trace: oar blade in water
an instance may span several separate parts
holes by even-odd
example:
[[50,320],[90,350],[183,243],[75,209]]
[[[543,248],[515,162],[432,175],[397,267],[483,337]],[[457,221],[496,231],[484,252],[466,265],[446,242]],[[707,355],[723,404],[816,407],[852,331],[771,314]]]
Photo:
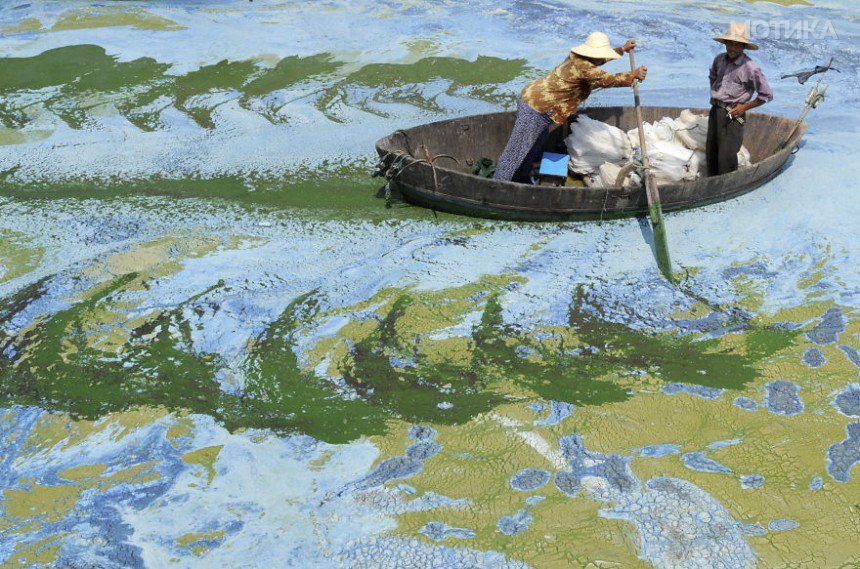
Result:
[[653,231],[655,250],[658,266],[661,273],[669,282],[674,283],[672,272],[670,255],[668,245],[668,241],[656,182],[649,172],[646,176],[646,188],[649,198],[649,213]]
[[[664,276],[670,283],[674,283],[671,271],[671,261],[669,255],[668,245],[662,213],[658,188],[650,169],[650,163],[648,158],[646,137],[644,132],[638,85],[639,81],[634,78],[632,83],[640,144],[643,165],[645,169],[645,187],[649,208],[649,212],[653,230],[656,255],[659,269]],[[636,64],[634,51],[630,49],[629,54],[631,73],[636,73]]]

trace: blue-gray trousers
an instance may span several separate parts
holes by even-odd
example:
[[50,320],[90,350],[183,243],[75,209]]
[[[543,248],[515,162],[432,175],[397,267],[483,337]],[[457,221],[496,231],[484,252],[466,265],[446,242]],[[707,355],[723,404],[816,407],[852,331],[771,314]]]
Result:
[[541,154],[549,133],[549,127],[553,122],[549,113],[542,114],[531,108],[523,99],[519,97],[514,127],[506,146],[497,164],[493,179],[523,182],[530,182],[529,174],[533,164]]

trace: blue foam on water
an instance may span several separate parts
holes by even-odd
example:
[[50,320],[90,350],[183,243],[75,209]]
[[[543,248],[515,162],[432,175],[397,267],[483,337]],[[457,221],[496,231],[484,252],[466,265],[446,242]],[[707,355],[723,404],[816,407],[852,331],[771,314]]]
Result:
[[767,407],[770,412],[775,414],[789,416],[801,413],[804,409],[804,405],[799,396],[799,387],[792,382],[784,380],[776,380],[766,385],[765,387],[768,393],[767,398]]
[[451,537],[459,539],[470,539],[475,537],[475,532],[469,529],[449,526],[440,522],[433,521],[426,524],[418,531],[435,541],[441,541]]
[[672,455],[680,453],[680,446],[672,444],[658,444],[644,447],[637,449],[640,455],[640,456],[648,458],[659,458],[665,456]]
[[771,521],[768,525],[768,529],[771,531],[789,531],[796,528],[800,526],[799,522],[789,519],[779,519]]
[[717,473],[731,474],[733,470],[711,459],[706,457],[705,453],[701,452],[694,452],[682,455],[681,459],[685,467],[695,471]]
[[823,479],[821,476],[817,476],[809,483],[809,489],[813,491],[821,490],[823,487]]
[[549,482],[551,475],[548,471],[532,468],[527,468],[522,470],[510,479],[510,484],[513,489],[520,491],[532,491],[543,486]]
[[755,474],[753,475],[741,476],[741,484],[743,489],[757,489],[764,485],[765,477],[761,475]]
[[759,403],[752,399],[747,397],[735,397],[733,404],[743,410],[750,411],[755,411],[759,407]]
[[497,525],[499,529],[503,534],[511,536],[521,533],[527,530],[533,518],[527,509],[522,509],[512,516],[504,516],[498,520]]

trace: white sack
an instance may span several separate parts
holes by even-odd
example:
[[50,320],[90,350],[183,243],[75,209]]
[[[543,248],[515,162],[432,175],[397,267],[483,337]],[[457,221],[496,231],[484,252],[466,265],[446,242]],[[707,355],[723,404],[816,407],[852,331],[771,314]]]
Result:
[[[621,171],[621,167],[613,163],[605,162],[599,169],[602,187],[615,187],[617,178]],[[625,188],[636,188],[641,186],[641,179],[639,175],[632,171],[624,180],[622,186]]]
[[[692,174],[694,167],[699,175],[698,177],[707,177],[707,159],[705,151],[694,151],[694,160],[689,169]],[[738,154],[738,160],[739,168],[743,168],[751,166],[750,158],[750,154],[748,150],[745,146],[742,146],[740,151]]]
[[592,174],[587,175],[588,180],[591,188],[596,188],[601,189],[612,185],[606,185],[598,168],[598,171]]
[[738,154],[738,162],[739,168],[743,168],[751,166],[750,155],[748,149],[744,146],[742,146]]
[[697,171],[698,177],[707,177],[707,159],[705,151],[700,151],[696,150],[698,151],[694,151],[695,162],[697,166]]
[[689,149],[699,151],[705,151],[708,127],[708,116],[695,115],[691,110],[683,110],[679,118],[675,120],[676,132],[676,141],[682,144]]
[[618,176],[621,170],[621,167],[608,161],[599,167],[599,173],[603,187],[613,187]]
[[[663,119],[654,123],[643,122],[643,126],[646,142],[649,148],[655,143],[659,141],[672,142],[680,142],[676,140],[676,128],[675,120],[665,116]],[[627,136],[630,143],[633,148],[637,148],[640,146],[639,131],[636,127],[627,132]]]
[[602,122],[594,120],[584,115],[579,115],[575,122],[571,123],[571,134],[564,140],[571,158],[571,169],[578,174],[588,174],[596,172],[604,162],[618,163],[626,163],[632,155],[632,149],[624,132],[617,128]]
[[701,115],[697,115],[689,109],[686,109],[681,112],[679,116],[675,121],[678,128],[687,128],[697,123],[698,119],[708,117]]
[[[649,148],[655,144],[659,140],[652,124],[643,121],[643,128],[646,144]],[[635,149],[640,147],[639,128],[634,128],[626,132],[631,147]]]
[[649,159],[653,175],[660,182],[692,181],[696,179],[698,170],[698,161],[695,152],[680,145],[664,141],[657,141],[649,150]]
[[659,121],[653,123],[653,126],[655,135],[658,139],[663,141],[677,143],[676,138],[676,133],[677,127],[675,123],[675,120],[668,117],[664,117]]

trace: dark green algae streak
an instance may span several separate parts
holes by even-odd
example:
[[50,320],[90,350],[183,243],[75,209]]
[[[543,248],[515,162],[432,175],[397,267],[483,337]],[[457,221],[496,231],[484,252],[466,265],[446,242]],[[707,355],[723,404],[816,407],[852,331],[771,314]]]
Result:
[[[668,334],[645,334],[586,313],[581,295],[574,295],[568,317],[574,344],[539,342],[533,332],[503,321],[501,305],[492,290],[484,303],[482,321],[472,329],[465,358],[442,360],[428,356],[433,341],[407,332],[403,317],[420,299],[404,293],[382,314],[374,331],[354,341],[337,368],[353,398],[335,383],[319,377],[300,364],[294,350],[296,334],[320,313],[314,291],[297,299],[248,346],[242,366],[246,375],[241,393],[224,392],[215,377],[224,364],[217,354],[198,353],[192,348],[192,323],[183,315],[187,309],[203,314],[220,309],[215,301],[192,298],[133,329],[119,354],[102,352],[87,342],[93,315],[129,287],[149,286],[139,275],[129,274],[92,289],[84,301],[38,319],[34,327],[20,334],[9,331],[13,318],[42,296],[50,294],[53,278],[44,279],[0,301],[0,399],[6,404],[36,405],[87,420],[141,406],[212,415],[229,429],[268,428],[280,433],[303,433],[334,443],[385,432],[392,419],[457,425],[512,399],[510,385],[537,398],[587,405],[624,400],[632,395],[613,379],[640,370],[658,373],[662,379],[737,389],[756,378],[756,363],[791,345],[795,333],[748,327],[743,354],[721,349],[720,341]],[[239,105],[279,124],[290,120],[280,112],[284,102],[263,102],[266,95],[298,85],[311,85],[311,103],[332,121],[342,121],[335,108],[343,102],[379,114],[370,102],[404,102],[432,111],[440,110],[436,97],[443,92],[510,105],[513,95],[495,85],[534,74],[522,61],[480,57],[475,62],[435,56],[406,64],[371,64],[349,73],[330,54],[284,58],[270,68],[253,61],[219,62],[182,76],[169,75],[168,66],[146,57],[122,63],[99,46],[62,47],[30,58],[0,58],[0,122],[8,128],[21,128],[29,122],[26,105],[17,104],[17,95],[55,86],[61,89],[39,102],[74,129],[88,128],[92,97],[115,98],[114,107],[142,131],[159,130],[162,105],[172,105],[207,129],[215,128],[211,110],[198,95],[234,91]],[[164,200],[228,200],[258,211],[291,208],[333,219],[359,217],[372,220],[434,216],[421,208],[384,209],[372,196],[381,184],[347,165],[322,165],[322,171],[299,172],[285,180],[228,176],[212,179],[164,179],[17,183],[12,170],[0,173],[0,194],[23,200],[64,199],[138,200],[140,207],[160,207]],[[427,94],[426,85],[441,78],[447,81],[438,94]],[[229,291],[225,286],[208,291],[208,299]],[[370,91],[371,95],[354,96],[355,87]],[[393,365],[395,356],[409,365]]]
[[[74,129],[84,129],[91,119],[88,111],[102,101],[112,101],[123,116],[143,131],[153,131],[162,127],[160,113],[171,105],[191,118],[202,128],[215,129],[212,112],[220,103],[206,105],[198,96],[229,92],[242,108],[259,114],[274,124],[288,124],[289,116],[280,112],[288,102],[305,99],[332,122],[345,122],[335,110],[342,102],[384,117],[388,115],[375,109],[361,95],[350,93],[351,88],[369,89],[371,101],[386,103],[408,103],[429,111],[443,111],[436,101],[437,94],[424,94],[422,86],[438,79],[448,81],[443,93],[461,95],[490,102],[511,103],[515,96],[496,86],[529,74],[525,61],[481,56],[474,61],[445,57],[427,57],[411,63],[373,63],[348,73],[341,72],[345,64],[329,53],[284,57],[269,68],[256,60],[221,61],[182,75],[170,75],[170,65],[145,57],[122,63],[98,45],[74,45],[52,49],[35,56],[0,58],[0,123],[9,128],[21,128],[29,122],[25,108],[36,103],[16,104],[14,95],[52,87],[59,90],[37,101]],[[297,93],[293,98],[264,100],[266,96],[299,86],[310,88],[310,92]]]
[[37,182],[22,184],[4,177],[0,171],[0,195],[11,198],[24,205],[37,206],[44,201],[57,199],[82,201],[95,200],[102,204],[133,202],[136,208],[158,210],[168,205],[172,208],[193,212],[202,200],[211,205],[219,203],[258,215],[282,215],[288,218],[301,217],[323,220],[363,220],[379,222],[395,219],[463,219],[445,214],[434,215],[431,210],[399,204],[387,210],[381,192],[384,181],[369,177],[373,164],[367,163],[364,168],[334,171],[300,172],[281,180],[248,180],[238,176],[224,176],[216,178],[174,179],[155,177],[144,180]]
[[[304,100],[334,123],[347,121],[338,111],[343,104],[386,117],[375,103],[406,103],[431,112],[444,112],[436,99],[442,93],[511,106],[514,101],[513,92],[498,85],[536,74],[523,60],[508,60],[482,56],[473,61],[444,57],[427,57],[411,63],[373,63],[345,73],[345,63],[326,53],[285,57],[268,67],[255,60],[221,61],[182,75],[170,74],[170,65],[145,57],[123,63],[98,45],[75,45],[52,49],[35,56],[0,58],[0,124],[11,129],[22,129],[32,122],[28,108],[39,104],[75,130],[87,129],[93,122],[93,108],[110,101],[119,113],[143,132],[162,129],[161,112],[172,106],[207,130],[217,129],[212,112],[225,101],[209,103],[205,95],[221,93],[247,111],[254,112],[275,124],[288,125],[291,117],[283,108],[292,101]],[[246,206],[301,210],[317,217],[338,218],[358,217],[374,220],[439,217],[432,212],[418,208],[400,207],[387,210],[374,198],[384,182],[369,178],[377,160],[370,146],[364,152],[338,163],[321,163],[312,167],[299,167],[282,176],[266,172],[205,177],[193,175],[182,178],[157,175],[139,179],[106,179],[95,172],[86,179],[20,181],[16,177],[17,165],[0,172],[0,195],[25,200],[58,198],[111,200],[139,196],[179,199],[224,200]],[[34,93],[47,88],[57,89],[34,99]],[[284,97],[269,97],[283,91]]]
[[[96,333],[86,326],[96,312],[129,286],[147,286],[137,274],[128,274],[98,286],[88,298],[46,317],[22,334],[9,333],[11,319],[48,292],[49,279],[45,279],[0,302],[0,355],[0,400],[3,405],[35,405],[90,420],[134,407],[155,407],[211,415],[229,429],[266,428],[281,434],[304,433],[335,444],[386,432],[391,419],[455,426],[512,399],[505,386],[533,393],[535,398],[588,405],[627,400],[630,391],[612,380],[636,370],[649,370],[663,379],[738,390],[757,377],[756,364],[791,345],[798,332],[751,328],[745,333],[746,349],[741,353],[722,348],[719,340],[698,341],[690,336],[639,333],[621,324],[608,323],[582,311],[582,298],[575,298],[570,308],[569,325],[575,333],[576,345],[545,345],[534,339],[534,334],[504,322],[496,293],[486,299],[481,320],[472,330],[466,360],[430,361],[421,345],[430,341],[399,330],[400,321],[409,307],[420,300],[404,293],[382,314],[373,332],[354,342],[338,367],[346,384],[358,397],[346,397],[344,389],[301,366],[294,351],[296,333],[319,314],[318,299],[313,291],[297,299],[248,346],[244,360],[245,384],[240,393],[226,393],[215,379],[222,363],[216,354],[196,353],[191,344],[191,326],[182,313],[188,308],[200,315],[220,309],[213,296],[228,290],[222,283],[133,329],[118,355],[90,347],[85,336]],[[519,354],[523,347],[534,350],[527,359]],[[410,363],[396,366],[393,356]]]

